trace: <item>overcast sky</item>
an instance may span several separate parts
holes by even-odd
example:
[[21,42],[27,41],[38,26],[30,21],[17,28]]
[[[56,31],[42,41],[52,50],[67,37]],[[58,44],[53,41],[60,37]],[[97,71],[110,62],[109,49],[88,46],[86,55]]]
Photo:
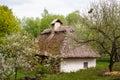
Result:
[[49,13],[57,14],[66,15],[71,12],[76,11],[74,10],[78,10],[82,13],[88,10],[90,6],[90,3],[96,0],[1,0],[0,3],[0,5],[6,5],[11,9],[12,9],[13,12],[15,16],[19,17],[17,18],[30,17],[41,17],[41,14],[45,8],[49,11]]

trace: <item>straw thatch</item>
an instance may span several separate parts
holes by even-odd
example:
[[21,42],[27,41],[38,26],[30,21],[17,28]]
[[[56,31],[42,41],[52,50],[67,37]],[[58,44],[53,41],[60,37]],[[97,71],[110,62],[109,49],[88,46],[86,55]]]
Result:
[[[72,27],[68,26],[62,26],[60,27],[56,30],[53,32],[74,32],[74,29]],[[41,34],[41,35],[45,34],[43,35],[48,34],[52,33],[53,28],[48,28],[50,29],[45,29]]]
[[59,55],[64,58],[93,58],[100,57],[100,55],[95,53],[95,51],[89,46],[85,44],[86,45],[78,46],[74,46],[74,44],[72,44],[72,39],[68,36],[65,35],[70,34],[74,32],[73,28],[69,26],[61,26],[58,30],[54,31],[52,28],[44,30],[38,38],[40,50],[39,55],[51,56],[58,55]]
[[71,43],[73,42],[69,37],[65,37],[65,39],[64,39],[62,47],[60,51],[61,51],[61,56],[64,58],[96,58],[101,56],[95,52],[97,51],[95,51],[91,48],[92,47],[86,44],[80,45],[81,46],[76,46],[73,44]]

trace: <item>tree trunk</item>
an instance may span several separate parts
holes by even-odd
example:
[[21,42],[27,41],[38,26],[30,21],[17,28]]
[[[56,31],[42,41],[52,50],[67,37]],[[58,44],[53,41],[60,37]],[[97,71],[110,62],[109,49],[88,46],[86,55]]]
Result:
[[17,67],[15,67],[15,80],[17,80]]
[[109,66],[109,71],[112,72],[113,64],[114,63],[110,63]]
[[113,68],[114,60],[113,62],[113,58],[114,57],[110,56],[110,62],[109,67],[109,71],[112,72]]
[[17,65],[17,61],[16,63],[17,59],[17,56],[15,56],[15,66],[14,64],[15,72],[15,80],[17,80],[17,68],[18,70]]

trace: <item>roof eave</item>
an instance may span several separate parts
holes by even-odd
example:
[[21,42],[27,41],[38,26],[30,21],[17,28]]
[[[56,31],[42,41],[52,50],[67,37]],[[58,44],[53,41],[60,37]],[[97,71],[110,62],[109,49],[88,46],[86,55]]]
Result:
[[94,57],[61,57],[64,59],[90,59],[99,58],[101,56],[98,56]]

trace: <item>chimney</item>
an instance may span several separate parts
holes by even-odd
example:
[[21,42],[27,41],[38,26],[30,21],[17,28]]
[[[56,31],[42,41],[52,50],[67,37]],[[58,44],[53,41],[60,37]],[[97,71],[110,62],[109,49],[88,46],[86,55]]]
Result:
[[58,19],[56,19],[52,21],[51,24],[54,29],[54,31],[59,31],[59,29],[63,23]]

